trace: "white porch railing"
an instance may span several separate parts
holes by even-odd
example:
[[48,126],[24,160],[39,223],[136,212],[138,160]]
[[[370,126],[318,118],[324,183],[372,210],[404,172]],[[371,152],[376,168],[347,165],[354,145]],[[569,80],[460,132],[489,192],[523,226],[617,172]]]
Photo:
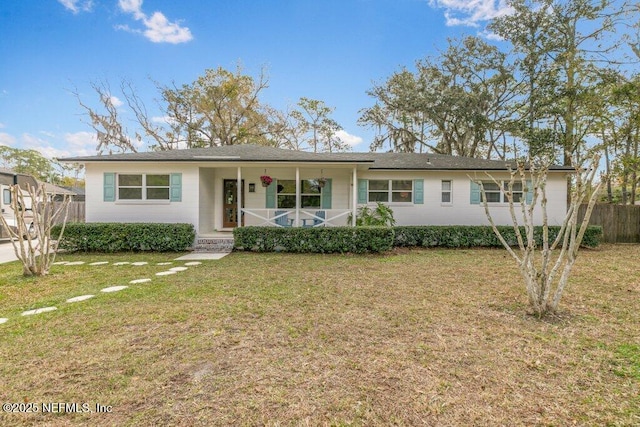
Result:
[[347,217],[352,211],[349,209],[249,209],[243,208],[242,211],[245,215],[245,225],[260,226],[299,227],[347,226],[352,224],[347,224]]

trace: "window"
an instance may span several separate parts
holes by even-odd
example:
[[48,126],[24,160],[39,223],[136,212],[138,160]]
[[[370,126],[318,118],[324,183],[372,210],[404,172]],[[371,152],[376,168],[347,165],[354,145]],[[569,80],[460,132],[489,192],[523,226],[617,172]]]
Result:
[[[520,203],[522,199],[523,195],[523,189],[522,182],[514,182],[512,186],[512,197],[514,203]],[[504,202],[507,203],[509,202],[508,196],[509,190],[509,183],[505,181],[504,186],[505,193],[504,198]]]
[[4,189],[3,192],[3,203],[7,205],[10,205],[11,201],[11,193],[9,189]]
[[413,200],[413,180],[368,180],[368,202],[388,202],[390,201],[394,203],[411,203]]
[[118,174],[118,200],[170,200],[170,176],[167,174]]
[[[482,183],[486,197],[487,203],[509,203],[508,192],[509,194],[509,182],[502,182],[502,187],[504,191],[501,191],[500,185],[492,181],[483,181]],[[523,197],[523,191],[522,182],[514,182],[512,188],[513,203],[520,203]]]
[[170,188],[170,179],[169,175],[146,175],[146,198],[149,200],[169,200]]
[[[291,209],[296,207],[296,180],[277,180],[277,207],[280,208]],[[315,180],[301,180],[301,208],[314,208],[319,209],[321,206],[321,189]]]
[[450,180],[445,180],[441,181],[441,203],[445,203],[448,204],[452,203],[452,181]]

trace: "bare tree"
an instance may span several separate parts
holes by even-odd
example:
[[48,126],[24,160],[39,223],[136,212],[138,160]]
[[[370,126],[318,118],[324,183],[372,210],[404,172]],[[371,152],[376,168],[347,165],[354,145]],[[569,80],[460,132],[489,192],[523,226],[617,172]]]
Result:
[[[500,188],[508,202],[512,222],[518,245],[516,249],[512,248],[498,229],[492,217],[482,181],[476,181],[480,186],[485,212],[495,234],[519,267],[520,274],[524,280],[531,307],[537,316],[541,317],[549,313],[555,313],[573,267],[595,203],[597,198],[600,182],[592,190],[592,184],[597,171],[599,156],[594,156],[587,168],[576,167],[568,209],[557,236],[550,242],[546,187],[549,166],[550,162],[530,163],[519,162],[515,170],[510,169],[510,179],[505,189],[492,175],[487,174]],[[541,208],[542,222],[542,248],[537,247],[535,235],[534,214],[537,208]],[[588,204],[584,218],[578,224],[578,209],[588,196]],[[533,196],[529,203],[524,196],[515,201],[514,194],[525,194],[532,187]],[[513,193],[515,183],[522,185],[522,193]]]
[[77,99],[80,106],[85,109],[90,120],[89,125],[93,128],[96,133],[98,144],[96,150],[100,153],[106,150],[111,154],[116,150],[116,152],[135,152],[137,151],[135,142],[128,136],[128,130],[123,125],[118,112],[116,98],[112,95],[110,87],[107,83],[92,83],[91,86],[97,94],[101,104],[104,108],[105,112],[101,114],[82,101],[79,93],[76,88],[72,92]]
[[69,196],[65,195],[62,203],[55,209],[52,204],[47,203],[45,186],[41,184],[37,188],[27,184],[26,195],[19,185],[10,186],[11,202],[11,208],[15,214],[15,224],[8,224],[4,217],[0,216],[1,224],[8,229],[16,256],[23,263],[23,276],[40,276],[47,275],[55,259],[56,253],[51,236],[51,231],[56,219],[62,218],[62,229],[58,238],[62,238],[68,215]]

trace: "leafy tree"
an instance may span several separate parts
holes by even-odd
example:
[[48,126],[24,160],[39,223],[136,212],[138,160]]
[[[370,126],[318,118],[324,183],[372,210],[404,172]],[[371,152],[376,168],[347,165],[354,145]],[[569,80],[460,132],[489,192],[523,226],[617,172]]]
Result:
[[495,47],[476,37],[467,37],[462,40],[449,40],[448,49],[437,58],[427,58],[417,63],[415,74],[405,69],[393,74],[383,85],[377,85],[367,93],[376,99],[376,104],[361,111],[360,123],[379,130],[371,147],[373,151],[388,145],[392,151],[409,152],[428,150],[438,153],[477,157],[497,157],[504,158],[508,148],[506,143],[500,144],[504,140],[506,119],[509,115],[508,106],[512,96],[512,71],[506,60],[506,56]]
[[50,181],[56,174],[53,162],[45,157],[39,151],[32,149],[21,149],[4,146],[0,146],[0,165],[5,168],[10,169],[16,172],[31,175],[42,181]]
[[[570,166],[575,153],[583,154],[586,137],[596,134],[598,112],[593,107],[598,101],[594,88],[604,70],[603,66],[617,66],[610,54],[618,49],[620,40],[609,40],[619,25],[617,19],[624,11],[614,7],[612,0],[575,0],[568,2],[553,0],[510,0],[509,4],[515,13],[496,18],[489,27],[495,33],[510,43],[518,78],[519,99],[513,119],[513,134],[526,141],[533,153],[560,151],[563,164]],[[540,137],[540,130],[548,139],[546,147],[538,145],[545,139]]]
[[[640,176],[640,75],[636,75],[629,79],[619,73],[611,72],[601,86],[600,94],[602,101],[605,105],[599,118],[600,132],[605,157],[607,193],[607,199],[611,204],[614,200],[612,185],[612,180],[617,180],[620,192],[620,197],[616,202],[634,204],[637,198],[637,192]],[[616,157],[611,160],[612,155]]]
[[97,148],[98,152],[128,151],[137,152],[139,148],[145,148],[143,141],[149,140],[149,148],[159,150],[220,146],[246,143],[273,144],[273,133],[279,130],[273,120],[275,113],[270,107],[261,103],[259,97],[263,90],[268,87],[268,81],[263,71],[257,79],[242,73],[239,66],[234,73],[221,68],[207,70],[191,84],[164,86],[157,84],[161,99],[159,103],[163,116],[160,121],[148,114],[146,107],[130,82],[122,81],[120,88],[127,105],[134,113],[137,130],[133,139],[120,119],[114,96],[107,84],[92,84],[99,97],[100,103],[105,111],[100,113],[82,101],[77,91],[74,92],[81,106],[87,111],[91,125],[97,133],[99,143]]
[[283,132],[279,135],[282,141],[281,145],[292,149],[316,152],[336,152],[349,150],[349,146],[338,137],[337,132],[343,129],[335,120],[330,117],[335,109],[326,105],[323,101],[301,97],[293,110],[284,118],[285,122],[282,126]]

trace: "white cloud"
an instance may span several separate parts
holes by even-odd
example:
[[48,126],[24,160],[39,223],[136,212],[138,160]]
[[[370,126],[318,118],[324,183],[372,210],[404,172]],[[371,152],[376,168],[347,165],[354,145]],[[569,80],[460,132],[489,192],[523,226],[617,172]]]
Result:
[[153,116],[151,119],[152,122],[161,124],[174,125],[178,124],[178,122],[173,118],[169,116]]
[[75,156],[96,155],[96,148],[98,144],[96,134],[92,132],[80,131],[82,132],[68,133],[64,134],[64,139],[67,144],[68,151],[64,151],[64,156]]
[[364,140],[360,137],[355,135],[350,134],[344,130],[340,130],[335,133],[336,136],[342,140],[342,141],[350,146],[354,146],[360,144]]
[[72,13],[76,14],[82,11],[87,12],[91,11],[93,7],[93,0],[58,0],[64,7],[72,12]]
[[32,149],[36,150],[45,157],[50,159],[64,157],[91,155],[96,154],[97,139],[95,133],[85,132],[67,133],[61,136],[50,132],[40,131],[39,134],[45,135],[46,139],[28,133],[24,133],[18,138],[5,133],[0,133],[0,145],[7,145],[22,149]]
[[143,30],[133,29],[126,25],[119,25],[115,28],[136,33],[141,33],[149,40],[156,43],[168,43],[177,44],[187,42],[194,39],[188,27],[182,27],[178,23],[169,21],[164,14],[158,11],[154,12],[150,17],[142,11],[142,6],[143,0],[119,0],[119,6],[122,11],[126,13],[131,14],[136,21],[141,21],[146,29]]
[[142,0],[119,0],[119,5],[122,11],[126,13],[130,13],[133,14],[135,19],[138,20],[145,18],[144,14],[141,10],[142,4]]
[[0,133],[0,145],[11,146],[15,145],[16,139],[12,135],[5,133]]
[[122,101],[117,97],[115,96],[111,96],[110,99],[111,102],[114,107],[116,107],[116,108],[121,106],[124,105]]
[[506,0],[429,0],[430,7],[444,10],[447,26],[454,26],[461,25],[477,27],[480,22],[486,21],[512,13],[513,9],[508,4]]

